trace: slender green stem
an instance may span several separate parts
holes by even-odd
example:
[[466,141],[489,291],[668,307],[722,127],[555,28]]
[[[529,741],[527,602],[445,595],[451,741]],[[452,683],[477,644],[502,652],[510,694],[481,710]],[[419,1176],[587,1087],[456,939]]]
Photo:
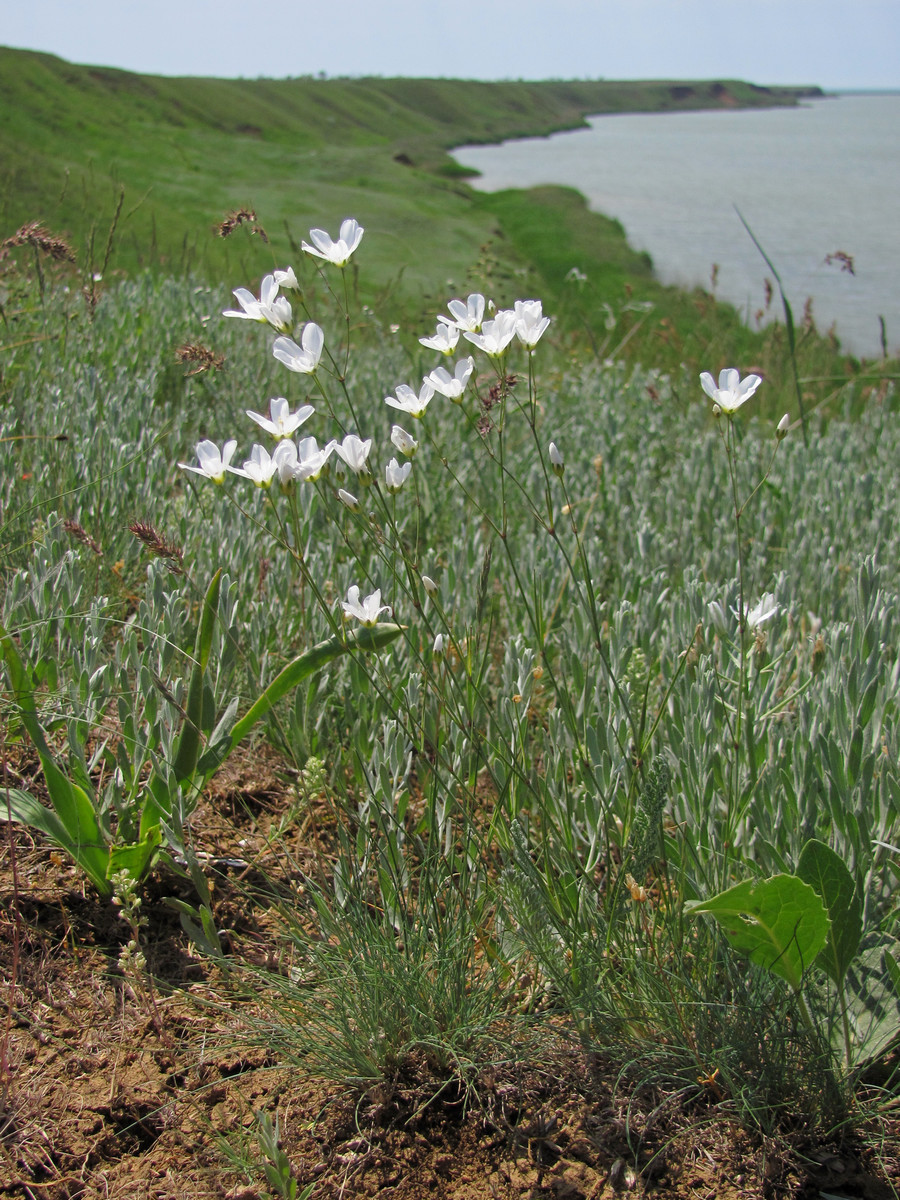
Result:
[[744,559],[741,520],[743,509],[738,497],[736,433],[733,420],[729,415],[724,436],[724,440],[731,484],[735,524],[738,567],[739,600],[738,615],[740,648],[738,670],[738,684],[733,733],[732,784],[727,800],[727,823],[724,850],[726,869],[732,846],[734,831],[734,815],[737,809],[740,784],[741,741],[747,679],[746,655],[747,651],[747,629],[745,613],[745,584]]

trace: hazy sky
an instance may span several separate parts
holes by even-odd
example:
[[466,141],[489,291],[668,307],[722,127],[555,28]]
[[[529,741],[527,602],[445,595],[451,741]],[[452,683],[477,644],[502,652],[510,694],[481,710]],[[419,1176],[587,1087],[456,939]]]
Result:
[[114,66],[152,74],[275,77],[314,73],[443,76],[486,79],[567,77],[646,78],[741,78],[760,83],[817,83],[830,88],[900,87],[900,0],[483,0],[462,4],[447,0],[339,0],[331,5],[302,0],[273,5],[242,0],[0,0],[0,43],[51,52],[76,63]]

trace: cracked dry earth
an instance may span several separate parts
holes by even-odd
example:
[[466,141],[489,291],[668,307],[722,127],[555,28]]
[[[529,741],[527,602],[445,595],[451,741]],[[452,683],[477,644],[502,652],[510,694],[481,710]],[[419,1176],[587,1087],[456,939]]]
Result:
[[[113,906],[94,898],[62,855],[24,830],[0,824],[0,968],[3,984],[0,1035],[4,1069],[0,1099],[0,1197],[4,1200],[203,1200],[214,1197],[248,1200],[273,1194],[262,1169],[256,1111],[275,1119],[300,1193],[310,1184],[313,1198],[391,1197],[395,1200],[610,1200],[614,1197],[651,1196],[666,1200],[748,1200],[754,1198],[889,1200],[900,1177],[900,1121],[884,1122],[875,1138],[817,1145],[798,1132],[778,1140],[752,1136],[737,1126],[714,1095],[667,1093],[651,1080],[631,1079],[620,1062],[588,1057],[549,1024],[538,1061],[498,1061],[467,1089],[433,1076],[425,1059],[406,1062],[403,1072],[365,1091],[310,1078],[244,1036],[255,1014],[253,992],[193,953],[174,913],[162,900],[179,888],[175,878],[151,879],[146,898],[148,966],[157,982],[152,994],[120,971],[117,956],[128,936]],[[198,815],[205,845],[214,856],[242,859],[269,881],[276,861],[271,838],[291,800],[278,762],[258,752],[236,764]],[[259,964],[278,964],[278,935],[264,896],[231,873],[216,877],[216,923],[231,930],[231,952]],[[294,862],[311,853],[295,830]]]

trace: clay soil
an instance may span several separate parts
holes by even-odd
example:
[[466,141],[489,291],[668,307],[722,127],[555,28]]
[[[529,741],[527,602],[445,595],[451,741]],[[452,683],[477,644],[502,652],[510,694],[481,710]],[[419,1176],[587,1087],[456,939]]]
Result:
[[[689,1097],[623,1071],[621,1062],[586,1055],[550,1020],[539,1056],[503,1057],[468,1085],[435,1076],[424,1057],[366,1090],[314,1078],[245,1034],[255,1014],[252,991],[193,950],[165,896],[178,893],[179,880],[161,873],[150,881],[144,903],[148,968],[155,981],[152,991],[119,968],[119,952],[129,936],[114,907],[90,893],[63,855],[27,831],[0,824],[0,967],[4,986],[0,1016],[0,1196],[5,1200],[117,1200],[127,1197],[161,1200],[250,1199],[276,1194],[265,1180],[259,1148],[257,1111],[276,1119],[299,1195],[310,1184],[313,1198],[391,1197],[400,1200],[437,1196],[444,1200],[597,1200],[640,1194],[667,1200],[842,1197],[881,1200],[896,1196],[900,1172],[900,1120],[821,1145],[797,1130],[768,1138],[740,1128],[715,1090],[692,1089]],[[258,752],[233,766],[198,814],[205,847],[214,858],[243,860],[248,866],[223,866],[215,873],[214,910],[235,959],[276,967],[282,950],[264,891],[246,886],[255,875],[276,885],[279,861],[301,862],[315,854],[299,821],[288,858],[274,853],[272,835],[291,800],[286,776],[272,756]]]

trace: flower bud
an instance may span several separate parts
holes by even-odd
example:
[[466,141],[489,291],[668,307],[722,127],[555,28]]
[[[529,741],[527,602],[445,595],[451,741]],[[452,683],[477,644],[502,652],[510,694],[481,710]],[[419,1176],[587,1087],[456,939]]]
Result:
[[776,431],[776,437],[779,442],[786,437],[790,427],[790,421],[788,413],[784,415],[779,422]]
[[549,457],[552,470],[558,477],[562,478],[565,467],[564,459],[555,442],[549,442]]
[[338,496],[341,501],[351,512],[358,513],[362,510],[359,500],[353,495],[342,488],[338,489]]
[[714,417],[718,419],[722,414],[722,409],[719,404],[714,404],[712,408],[712,413]]
[[724,635],[728,630],[728,621],[723,606],[719,601],[713,600],[708,603],[708,611],[710,620],[712,624],[719,633]]
[[392,428],[391,437],[391,442],[398,451],[405,456],[410,458],[416,453],[419,443],[407,432],[400,426],[395,424]]
[[398,463],[396,458],[392,458],[385,470],[386,487],[388,492],[392,494],[399,492],[412,469],[412,464],[407,462],[401,466]]
[[440,655],[444,653],[446,643],[444,634],[439,633],[435,636],[432,648],[434,655]]
[[826,656],[826,648],[824,639],[820,632],[816,637],[813,648],[811,664],[812,674],[817,675],[822,669],[824,665]]
[[438,586],[432,578],[423,574],[421,577],[423,585],[428,596],[432,598],[436,597],[438,593]]

